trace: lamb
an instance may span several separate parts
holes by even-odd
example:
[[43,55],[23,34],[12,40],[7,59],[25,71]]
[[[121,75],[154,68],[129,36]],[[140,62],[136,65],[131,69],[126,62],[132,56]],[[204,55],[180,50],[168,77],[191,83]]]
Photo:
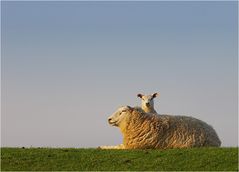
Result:
[[152,100],[160,94],[157,93],[153,93],[155,94],[149,95],[138,94],[137,97],[141,98],[142,102],[141,103],[141,108],[147,113],[157,113],[155,109],[154,108],[154,100]]
[[196,119],[192,117],[182,116],[160,115],[150,113],[146,113],[140,108],[136,108],[128,106],[121,107],[111,116],[108,119],[109,124],[113,126],[119,127],[123,135],[123,144],[115,146],[101,146],[98,148],[105,149],[156,149],[179,148],[204,147],[218,147],[222,144],[216,132],[211,126],[200,120]]

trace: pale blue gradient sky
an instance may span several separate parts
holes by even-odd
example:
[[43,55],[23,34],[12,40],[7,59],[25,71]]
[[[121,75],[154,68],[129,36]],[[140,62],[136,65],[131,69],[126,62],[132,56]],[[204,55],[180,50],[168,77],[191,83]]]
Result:
[[111,127],[107,124],[107,117],[121,105],[140,105],[140,100],[136,97],[136,93],[147,93],[160,92],[160,97],[155,100],[155,109],[160,113],[165,113],[177,115],[188,115],[204,120],[215,128],[222,141],[222,146],[236,146],[238,138],[237,128],[238,124],[237,109],[237,19],[237,2],[2,2],[2,85],[1,146],[92,147],[122,143],[122,137],[118,129]]

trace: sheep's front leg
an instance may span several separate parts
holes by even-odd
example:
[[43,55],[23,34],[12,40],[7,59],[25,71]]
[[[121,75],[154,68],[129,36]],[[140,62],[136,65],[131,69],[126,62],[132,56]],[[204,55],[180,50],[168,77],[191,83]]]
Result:
[[101,146],[98,148],[103,149],[125,149],[124,145],[122,144],[114,146]]

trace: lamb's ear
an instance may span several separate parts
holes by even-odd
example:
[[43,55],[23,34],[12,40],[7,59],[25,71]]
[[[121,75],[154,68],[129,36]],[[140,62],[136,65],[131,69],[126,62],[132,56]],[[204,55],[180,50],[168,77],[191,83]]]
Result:
[[137,97],[142,98],[144,96],[141,94],[137,94]]
[[160,93],[155,93],[153,94],[152,95],[153,99],[154,98],[160,95],[158,94]]

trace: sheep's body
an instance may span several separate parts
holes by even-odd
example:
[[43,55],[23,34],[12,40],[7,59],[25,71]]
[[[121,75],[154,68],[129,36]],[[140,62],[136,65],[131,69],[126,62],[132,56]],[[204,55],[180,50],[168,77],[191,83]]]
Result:
[[220,141],[216,133],[212,127],[201,121],[194,118],[182,116],[156,115],[150,115],[143,113],[133,112],[131,119],[127,123],[126,128],[120,128],[123,134],[124,138],[124,142],[125,148],[131,149],[138,148],[171,148],[196,147],[209,146],[220,146]]
[[[139,149],[156,148],[160,149],[173,148],[185,148],[194,147],[215,146],[217,147],[221,145],[221,142],[217,135],[215,131],[211,126],[200,120],[191,117],[181,116],[159,115],[146,113],[138,108],[126,108],[127,110],[124,109],[125,113],[121,118],[119,123],[113,121],[109,122],[114,124],[119,127],[123,135],[123,144],[115,147],[115,148],[120,149]],[[114,147],[104,147],[104,146],[100,148],[107,148],[111,149]]]

